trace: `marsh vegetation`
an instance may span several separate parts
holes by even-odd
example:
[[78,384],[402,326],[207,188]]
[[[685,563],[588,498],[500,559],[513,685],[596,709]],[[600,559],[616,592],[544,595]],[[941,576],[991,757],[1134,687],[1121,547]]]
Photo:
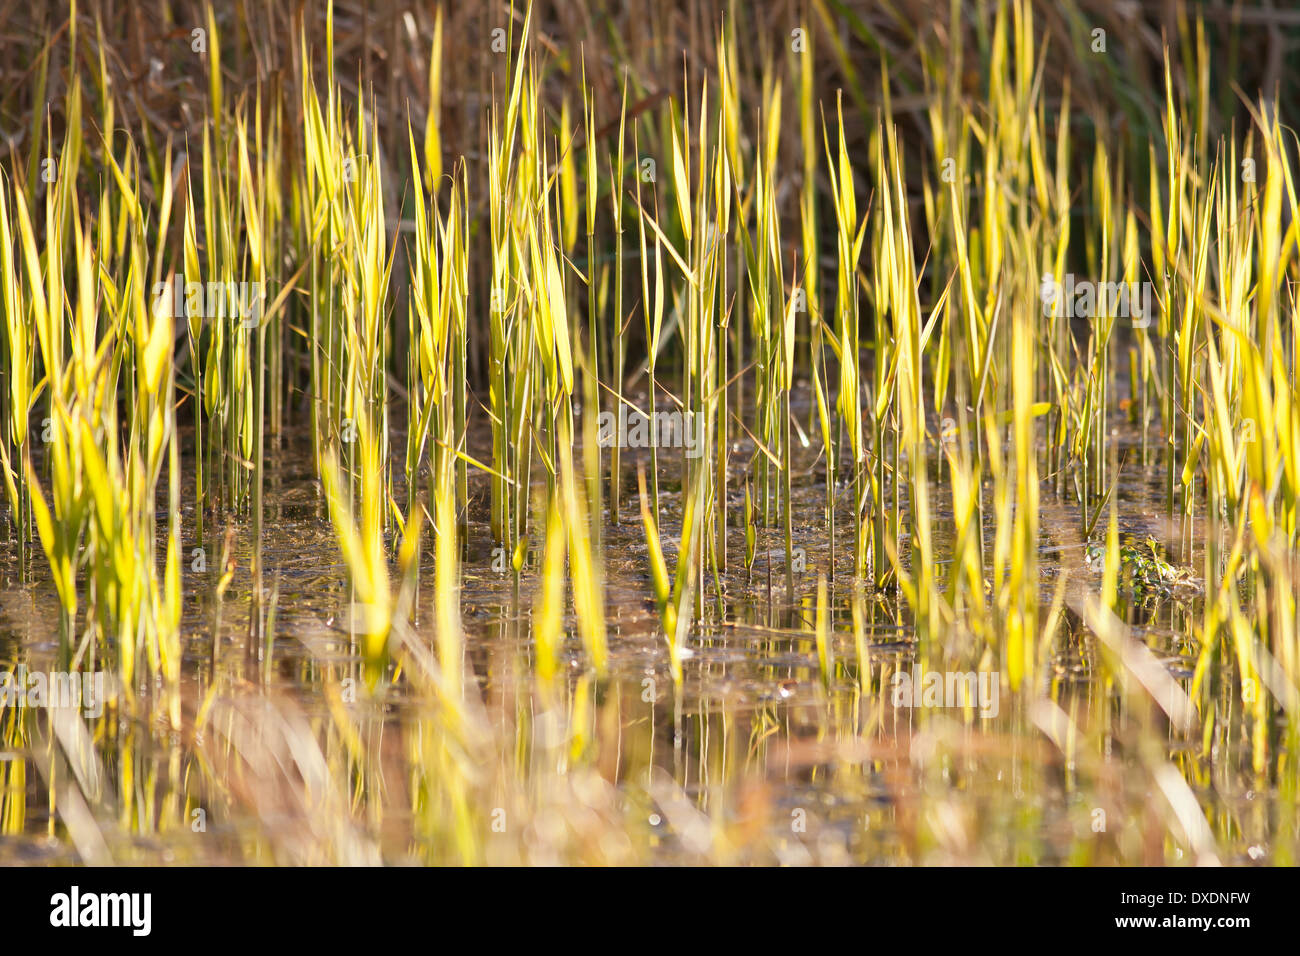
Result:
[[[1291,129],[1294,21],[1258,7],[1170,4],[1168,20],[1122,4],[804,2],[587,7],[523,2],[434,6],[151,4],[129,16],[108,2],[42,6],[5,46],[0,114],[0,477],[0,862],[1295,864],[1300,734],[1297,140]],[[102,700],[53,706],[28,675],[103,674]]]

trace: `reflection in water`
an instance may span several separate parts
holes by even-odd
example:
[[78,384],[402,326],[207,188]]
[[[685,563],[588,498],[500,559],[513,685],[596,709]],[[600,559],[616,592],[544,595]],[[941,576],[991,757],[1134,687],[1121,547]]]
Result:
[[[1108,647],[1085,623],[1084,598],[1100,590],[1100,574],[1086,565],[1076,514],[1044,493],[1040,605],[1049,610],[1036,689],[1013,694],[982,637],[957,619],[931,647],[918,642],[906,603],[893,591],[874,592],[851,583],[849,545],[838,541],[821,647],[818,640],[817,579],[829,567],[820,478],[806,471],[794,491],[806,523],[795,530],[805,568],[787,595],[782,537],[761,538],[752,570],[734,562],[690,637],[683,684],[675,688],[648,583],[646,542],[636,525],[605,529],[610,674],[597,682],[568,619],[562,673],[549,685],[537,681],[530,627],[536,578],[495,574],[487,526],[471,521],[463,569],[464,697],[455,699],[432,651],[432,573],[422,574],[419,618],[398,637],[392,681],[375,699],[367,696],[349,623],[346,579],[305,449],[295,445],[268,469],[265,563],[269,611],[266,640],[251,637],[249,528],[217,529],[187,573],[181,731],[172,732],[161,686],[141,681],[130,700],[111,688],[101,714],[9,701],[0,713],[0,863],[641,863],[1062,863],[1293,862],[1296,847],[1294,770],[1276,758],[1256,773],[1255,748],[1286,749],[1283,726],[1258,728],[1243,711],[1231,652],[1216,655],[1211,673],[1195,674],[1204,601],[1198,591],[1127,593],[1120,602],[1134,674],[1156,661],[1155,692],[1100,666]],[[52,586],[39,582],[0,594],[0,669],[57,670],[57,602]],[[1159,533],[1159,478],[1135,471],[1117,489],[1122,530],[1137,540]],[[1199,678],[1202,688],[1192,724],[1181,728],[1158,703],[1162,692],[1186,693]],[[660,526],[671,566],[680,520],[679,498],[665,482]],[[981,709],[980,676],[998,678],[998,705]],[[935,533],[951,524],[936,482]],[[909,700],[896,694],[899,672],[917,681]],[[745,551],[739,520],[732,521],[734,554]],[[14,581],[17,557],[6,552],[1,572]],[[939,561],[949,559],[951,542],[938,539]]]

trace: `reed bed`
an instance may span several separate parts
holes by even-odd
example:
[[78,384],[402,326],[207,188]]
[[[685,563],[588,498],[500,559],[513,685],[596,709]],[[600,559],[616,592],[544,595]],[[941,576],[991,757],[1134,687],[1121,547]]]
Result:
[[[194,56],[181,124],[157,123],[120,73],[104,4],[71,9],[28,54],[24,84],[53,104],[0,159],[0,281],[5,573],[35,604],[56,609],[59,669],[114,673],[109,713],[186,736],[140,797],[132,735],[100,728],[118,755],[116,790],[69,789],[67,767],[98,759],[57,728],[0,702],[4,745],[26,754],[54,733],[63,763],[34,761],[57,829],[85,860],[132,855],[118,830],[182,831],[199,803],[221,817],[258,804],[253,857],[292,862],[936,861],[1131,862],[1295,859],[1300,663],[1295,591],[1300,483],[1295,138],[1285,120],[1296,91],[1213,71],[1240,36],[1182,11],[1159,50],[1130,51],[1113,20],[1021,0],[924,5],[931,24],[815,0],[749,25],[732,6],[582,32],[577,6],[484,5],[477,40],[451,8],[391,17],[391,43],[376,48],[350,6],[292,15],[168,5]],[[306,623],[274,516],[292,448],[307,447],[316,553],[335,611]],[[780,757],[798,765],[867,831],[825,820],[813,841],[765,786]],[[936,672],[993,681],[999,717],[964,683],[946,712],[899,701],[899,677]],[[25,760],[3,765],[2,830],[23,833],[33,786]],[[1020,803],[960,803],[952,768],[978,791],[1005,769],[1019,781]],[[275,685],[287,642],[307,649],[294,659],[307,704]],[[1155,69],[1121,106],[1102,95],[1135,63]],[[1209,791],[1268,793],[1267,822]],[[883,779],[893,810],[861,809],[862,794]],[[729,685],[724,649],[753,632]],[[176,837],[193,858],[239,851]],[[1115,830],[1100,839],[1085,823],[1109,806]],[[1042,759],[1063,767],[1060,782],[1029,778]],[[1060,845],[1035,834],[1085,821]],[[90,814],[58,815],[69,798],[93,805]],[[253,35],[278,24],[284,50]],[[278,812],[295,826],[267,836]]]

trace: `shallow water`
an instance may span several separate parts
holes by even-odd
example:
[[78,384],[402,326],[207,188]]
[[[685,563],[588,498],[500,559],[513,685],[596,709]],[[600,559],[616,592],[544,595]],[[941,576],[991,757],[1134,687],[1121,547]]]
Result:
[[[625,455],[623,525],[604,527],[610,667],[603,681],[591,674],[569,618],[561,690],[548,696],[535,681],[530,617],[536,580],[530,565],[519,583],[493,571],[484,479],[473,476],[461,604],[476,731],[448,744],[436,701],[401,672],[378,699],[342,692],[361,662],[347,626],[348,586],[304,435],[290,433],[269,454],[263,551],[269,634],[252,637],[251,524],[208,520],[205,571],[186,570],[181,731],[169,727],[163,686],[143,681],[134,708],[114,700],[99,714],[14,706],[0,711],[0,863],[754,862],[759,863],[1271,863],[1294,859],[1295,783],[1252,771],[1251,745],[1224,655],[1216,659],[1214,714],[1200,713],[1195,734],[1183,735],[1104,669],[1078,611],[1102,582],[1084,563],[1079,508],[1043,483],[1041,507],[1040,624],[1064,580],[1060,625],[1042,648],[1034,694],[1014,694],[1002,676],[994,715],[970,707],[895,707],[890,678],[900,669],[973,671],[985,653],[982,639],[955,626],[923,648],[906,604],[893,589],[865,592],[863,611],[871,675],[859,681],[851,613],[851,528],[843,489],[830,597],[832,676],[822,686],[814,633],[817,580],[829,567],[822,470],[811,449],[795,464],[796,542],[807,562],[787,596],[781,530],[761,532],[754,568],[745,570],[739,474],[753,447],[735,447],[728,505],[732,564],[690,635],[683,684],[675,689],[649,584],[646,546],[635,499],[637,452]],[[0,544],[0,670],[57,668],[58,605],[39,556],[32,585],[18,583],[16,550]],[[1185,690],[1196,666],[1202,600],[1195,593],[1127,599],[1125,623]],[[1167,537],[1161,472],[1127,466],[1116,487],[1121,532],[1134,538]],[[677,487],[664,477],[659,522],[672,569],[681,511]],[[950,505],[942,477],[931,488],[938,560],[950,558]],[[432,647],[432,545],[422,559],[417,639]],[[222,598],[215,593],[228,531],[235,574]],[[192,506],[185,516],[185,553],[194,547]],[[1188,796],[1203,812],[1203,831],[1187,816]],[[1131,449],[1138,439],[1125,429],[1116,440]],[[1199,545],[1184,563],[1200,569]]]

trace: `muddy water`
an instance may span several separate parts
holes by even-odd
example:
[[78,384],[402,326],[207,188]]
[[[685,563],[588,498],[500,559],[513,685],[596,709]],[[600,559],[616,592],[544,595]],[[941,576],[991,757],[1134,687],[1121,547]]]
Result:
[[[742,487],[733,479],[729,500],[731,565],[689,637],[683,684],[675,689],[649,585],[646,546],[633,496],[623,503],[624,524],[605,527],[610,675],[595,681],[569,619],[561,690],[546,698],[536,684],[530,619],[536,579],[496,574],[485,516],[487,482],[473,476],[461,596],[466,668],[481,738],[467,768],[429,757],[438,706],[400,671],[379,699],[343,692],[361,669],[347,621],[348,587],[304,435],[291,434],[268,460],[265,539],[266,635],[252,632],[251,525],[208,519],[204,570],[187,570],[181,729],[169,726],[164,687],[143,680],[134,707],[112,700],[99,715],[14,705],[0,711],[0,863],[320,863],[429,862],[1088,863],[1289,862],[1295,847],[1295,791],[1251,770],[1251,747],[1223,658],[1216,658],[1213,730],[1183,735],[1107,672],[1077,610],[1102,582],[1084,563],[1079,506],[1043,484],[1040,623],[1059,597],[1059,625],[1042,645],[1034,693],[1015,694],[981,638],[958,619],[926,649],[919,645],[907,605],[893,589],[863,593],[862,614],[870,674],[859,675],[851,611],[851,527],[843,488],[830,594],[831,677],[822,685],[814,631],[817,578],[830,568],[822,470],[810,449],[797,461],[795,542],[805,566],[787,595],[783,536],[761,531],[754,566],[743,568]],[[34,584],[19,583],[15,549],[0,543],[0,670],[54,670],[58,650],[56,594],[38,562]],[[1124,621],[1180,686],[1189,688],[1199,649],[1201,598],[1195,594],[1127,598]],[[998,674],[996,706],[896,706],[891,683],[898,670],[975,671],[981,666]],[[1127,465],[1115,489],[1121,531],[1135,539],[1166,536],[1161,472]],[[682,509],[671,455],[665,455],[660,528],[671,570]],[[931,486],[939,572],[948,570],[951,514],[943,475]],[[432,554],[423,559],[416,639],[432,648]],[[452,778],[470,794],[464,838],[449,828],[444,789]],[[1186,793],[1203,809],[1204,828],[1176,814]],[[223,596],[216,594],[226,539],[235,574]],[[624,489],[634,489],[638,454],[629,454]],[[732,475],[740,473],[753,448],[737,446]],[[186,552],[195,547],[192,505],[186,519]],[[1186,563],[1200,569],[1199,547]]]

